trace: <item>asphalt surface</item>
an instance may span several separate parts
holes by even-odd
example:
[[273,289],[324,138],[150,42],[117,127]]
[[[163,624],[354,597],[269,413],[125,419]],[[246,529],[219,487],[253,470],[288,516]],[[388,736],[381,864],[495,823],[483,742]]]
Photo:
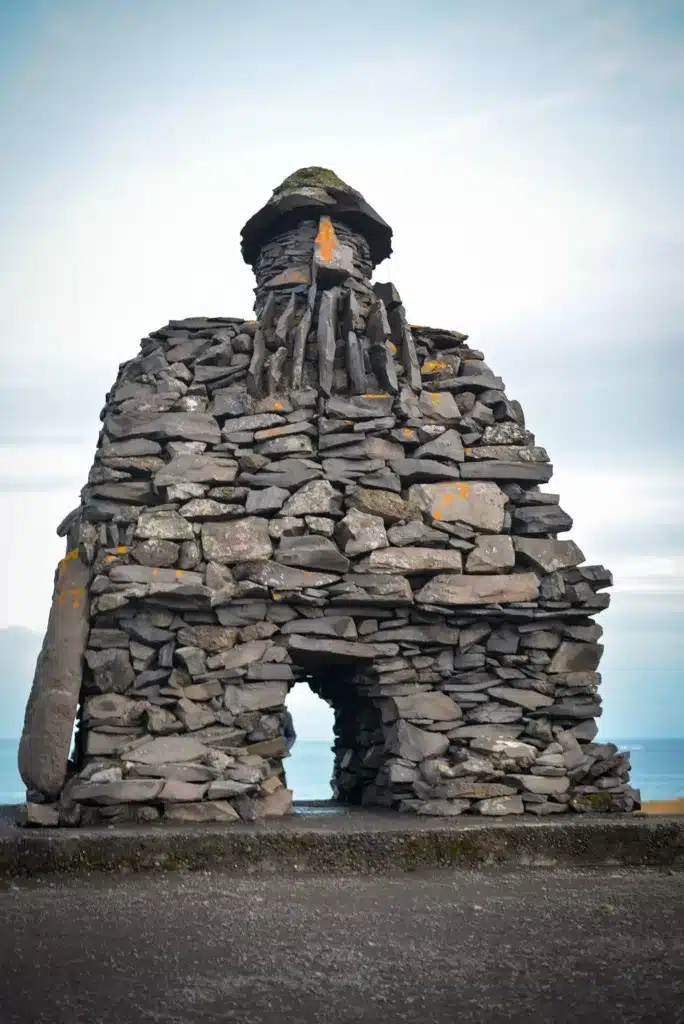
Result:
[[353,1022],[437,1024],[469,1022],[650,1022],[684,1023],[684,874],[650,869],[595,870],[489,869],[375,877],[307,877],[237,878],[218,873],[118,875],[3,884],[0,893],[0,1024],[286,1024]]

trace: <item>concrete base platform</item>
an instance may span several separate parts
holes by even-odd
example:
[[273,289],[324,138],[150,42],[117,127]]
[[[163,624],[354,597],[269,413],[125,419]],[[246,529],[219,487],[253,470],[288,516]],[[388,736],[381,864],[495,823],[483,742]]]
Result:
[[600,816],[570,815],[536,821],[483,818],[425,818],[324,803],[296,805],[296,813],[290,818],[235,825],[122,826],[85,829],[24,829],[17,826],[17,809],[6,808],[0,815],[0,879],[95,871],[214,870],[243,875],[288,873],[363,874],[494,865],[513,866],[595,867],[634,866],[684,868],[684,817]]

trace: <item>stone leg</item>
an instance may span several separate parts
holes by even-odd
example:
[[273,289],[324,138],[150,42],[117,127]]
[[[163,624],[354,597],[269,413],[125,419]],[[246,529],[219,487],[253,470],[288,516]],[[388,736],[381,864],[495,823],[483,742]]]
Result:
[[20,743],[18,761],[20,774],[28,790],[36,790],[47,800],[55,800],[64,785],[81,684],[83,661],[89,627],[87,589],[90,569],[79,559],[77,550],[72,550],[59,562],[47,629],[37,664]]

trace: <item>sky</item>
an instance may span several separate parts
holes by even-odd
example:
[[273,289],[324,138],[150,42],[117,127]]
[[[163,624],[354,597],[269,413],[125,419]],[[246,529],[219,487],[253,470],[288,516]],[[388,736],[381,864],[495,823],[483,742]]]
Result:
[[[394,229],[394,253],[375,273],[398,286],[411,322],[463,330],[526,410],[527,423],[555,463],[552,486],[576,521],[572,535],[591,562],[605,563],[615,574],[612,607],[600,617],[605,633],[602,736],[684,736],[681,670],[684,554],[681,396],[684,250],[684,0],[382,0],[313,6],[307,1],[166,0],[0,0],[0,226],[0,530],[5,538],[0,616],[0,737],[17,735],[49,604],[55,565],[64,552],[54,528],[77,501],[94,453],[101,407],[120,363],[136,355],[141,337],[175,317],[252,314],[253,278],[238,249],[240,228],[292,169],[311,164],[329,166],[364,195]],[[306,691],[292,697],[299,736],[328,738],[330,716]]]

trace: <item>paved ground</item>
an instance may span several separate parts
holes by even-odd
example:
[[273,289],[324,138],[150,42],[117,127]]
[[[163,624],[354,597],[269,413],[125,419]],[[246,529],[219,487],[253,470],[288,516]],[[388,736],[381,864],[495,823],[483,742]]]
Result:
[[684,1023],[684,874],[638,869],[583,871],[530,869],[516,872],[488,871],[400,874],[381,878],[323,877],[236,878],[214,873],[137,875],[4,884],[0,890],[0,1023],[9,1024],[308,1024],[415,1022],[419,1024],[533,1022],[609,1024],[648,1021],[669,1024]]

